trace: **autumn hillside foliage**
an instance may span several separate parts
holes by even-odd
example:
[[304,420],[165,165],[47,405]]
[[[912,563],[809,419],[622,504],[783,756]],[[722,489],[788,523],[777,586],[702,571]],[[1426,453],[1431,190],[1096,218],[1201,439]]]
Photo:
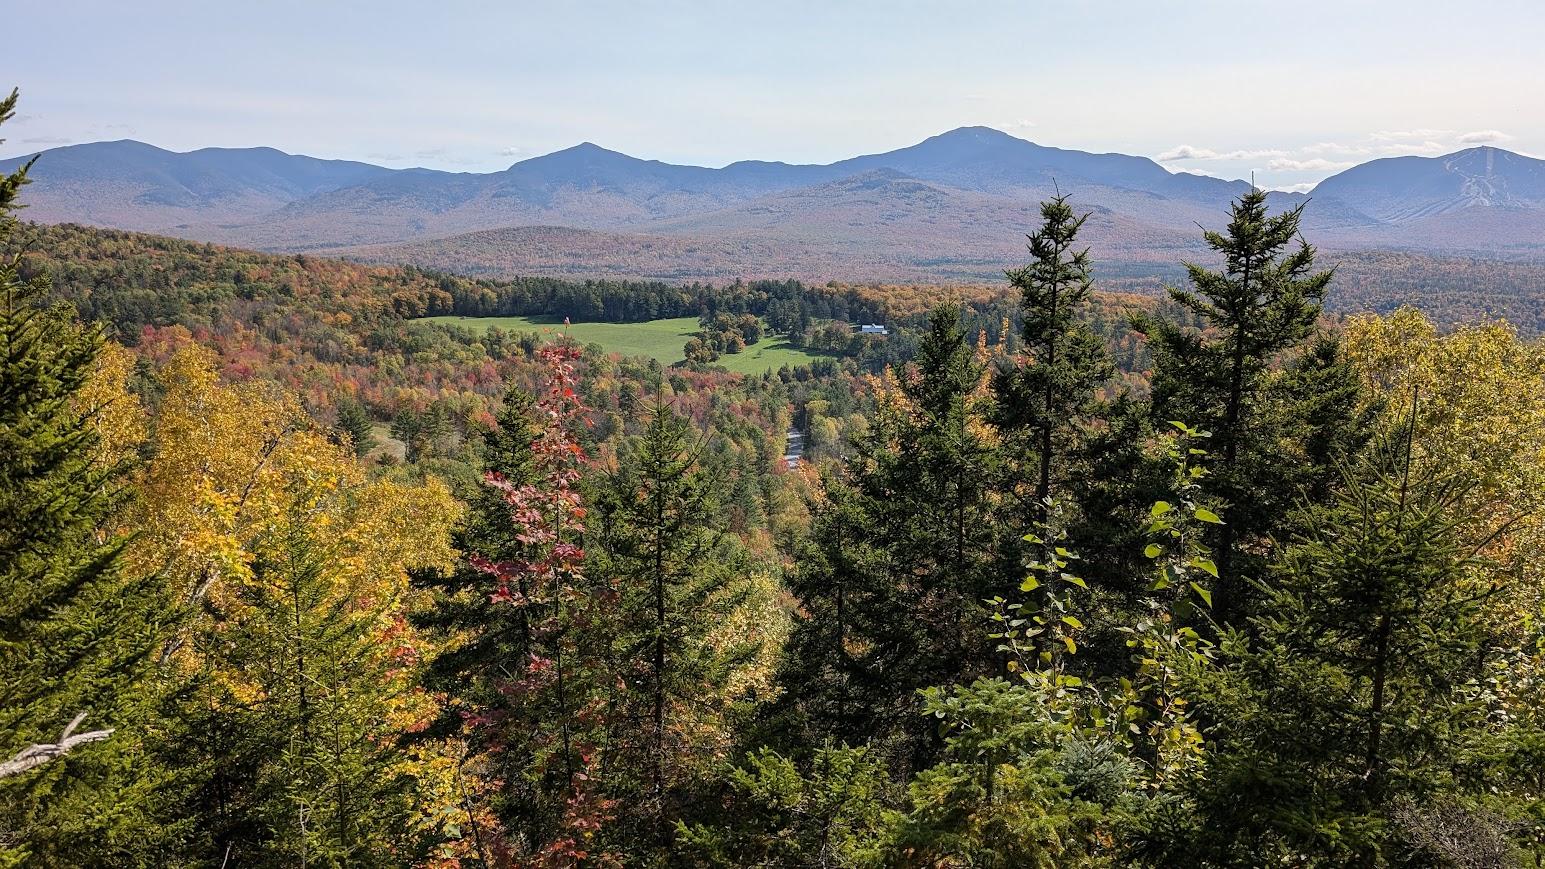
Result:
[[[27,169],[0,181],[0,866],[844,867],[1517,866],[1545,862],[1545,344],[1502,322],[1459,325],[1415,309],[1328,316],[1340,276],[1260,190],[1243,194],[1161,300],[1102,292],[1076,193],[1043,203],[1025,258],[1001,286],[939,288],[760,281],[710,285],[466,278],[15,220]],[[561,328],[526,334],[423,323],[425,314],[576,314],[619,322],[695,316],[724,336],[832,337],[818,363],[743,377],[697,361],[671,366],[579,345]],[[852,340],[851,324],[876,321],[889,331]]]

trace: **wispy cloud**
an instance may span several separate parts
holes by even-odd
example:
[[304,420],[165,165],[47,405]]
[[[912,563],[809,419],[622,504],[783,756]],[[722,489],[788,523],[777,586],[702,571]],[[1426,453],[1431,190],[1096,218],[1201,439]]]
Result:
[[1160,162],[1172,162],[1184,160],[1248,160],[1282,156],[1288,152],[1277,149],[1244,149],[1222,152],[1213,149],[1196,147],[1189,145],[1181,145],[1159,154],[1156,159]]
[[511,146],[501,149],[497,152],[499,156],[508,157],[519,157],[523,156],[527,153],[527,149],[519,146]]
[[1304,160],[1287,158],[1272,159],[1266,167],[1273,171],[1295,171],[1333,172],[1349,168],[1355,164],[1351,162],[1334,161],[1316,157]]
[[45,137],[33,137],[20,140],[23,144],[61,145],[73,143],[73,139],[62,137]]
[[1474,131],[1462,134],[1457,138],[1461,144],[1493,144],[1508,141],[1515,137],[1498,130],[1497,129]]
[[1441,138],[1451,135],[1454,131],[1450,130],[1422,128],[1407,130],[1392,130],[1376,131],[1370,134],[1370,138],[1379,141],[1425,140]]

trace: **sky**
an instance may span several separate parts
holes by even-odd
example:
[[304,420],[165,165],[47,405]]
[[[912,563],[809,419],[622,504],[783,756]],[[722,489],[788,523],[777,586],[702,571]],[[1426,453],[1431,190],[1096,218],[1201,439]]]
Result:
[[644,158],[717,167],[741,159],[824,162],[902,147],[955,127],[984,124],[1045,145],[1150,156],[1173,170],[1257,180],[1262,186],[1297,190],[1360,161],[1402,154],[1437,155],[1480,144],[1545,155],[1545,3],[1540,0],[1181,0],[884,0],[717,2],[574,0],[467,2],[212,0],[192,2],[54,0],[8,7],[0,86],[19,85],[23,97],[0,158],[79,142],[131,138],[173,150],[267,145],[295,154],[481,173],[585,141]]

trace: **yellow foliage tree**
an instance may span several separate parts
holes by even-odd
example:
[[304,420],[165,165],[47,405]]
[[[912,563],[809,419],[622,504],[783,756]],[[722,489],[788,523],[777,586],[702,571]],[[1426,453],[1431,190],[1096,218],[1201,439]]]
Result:
[[73,397],[74,408],[95,428],[97,436],[96,450],[98,463],[110,467],[120,467],[133,460],[147,437],[146,420],[139,399],[128,388],[136,364],[133,354],[122,346],[109,341],[104,343],[94,362],[90,376]]
[[1545,633],[1545,398],[1545,343],[1521,340],[1507,324],[1478,324],[1443,334],[1420,312],[1407,308],[1382,317],[1369,315],[1352,318],[1346,328],[1346,352],[1361,372],[1369,395],[1393,426],[1412,424],[1412,462],[1449,469],[1468,486],[1461,508],[1469,540],[1489,566],[1482,576],[1472,577],[1468,594],[1486,596],[1499,640],[1518,651],[1518,659],[1490,685],[1516,714],[1531,715],[1545,725]]
[[209,351],[190,345],[175,352],[157,374],[161,399],[151,423],[153,451],[139,479],[141,497],[125,518],[138,535],[128,557],[133,569],[162,576],[184,608],[179,631],[163,650],[175,701],[167,732],[176,738],[191,803],[175,810],[200,820],[194,849],[251,860],[368,862],[422,847],[449,818],[448,800],[451,745],[409,753],[395,747],[399,737],[431,717],[434,699],[414,686],[424,644],[404,618],[411,598],[408,570],[450,565],[455,554],[448,540],[460,510],[445,486],[434,479],[419,486],[372,478],[354,456],[308,423],[297,402],[268,383],[221,383]]

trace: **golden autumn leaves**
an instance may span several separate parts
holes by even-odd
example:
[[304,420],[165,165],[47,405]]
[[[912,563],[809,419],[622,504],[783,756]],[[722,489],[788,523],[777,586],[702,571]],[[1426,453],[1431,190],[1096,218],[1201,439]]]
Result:
[[[128,388],[136,367],[130,351],[108,343],[78,399],[99,432],[101,460],[128,466],[128,491],[114,523],[129,539],[123,570],[157,579],[177,612],[175,632],[160,653],[169,687],[198,675],[210,682],[209,696],[250,709],[291,701],[270,695],[285,681],[278,667],[290,658],[282,651],[301,642],[284,628],[294,586],[303,578],[321,591],[306,605],[360,638],[349,653],[371,672],[383,674],[382,685],[314,685],[312,702],[345,702],[384,741],[417,728],[432,716],[436,699],[419,689],[413,667],[429,649],[405,617],[414,601],[408,571],[450,565],[456,555],[449,542],[461,509],[444,484],[432,477],[419,484],[372,477],[347,444],[337,443],[309,422],[298,402],[270,382],[223,382],[211,352],[192,343],[175,351],[137,392],[152,398],[145,404]],[[428,827],[442,822],[453,802],[454,746],[442,745],[406,751],[391,772],[419,780],[419,822]]]

